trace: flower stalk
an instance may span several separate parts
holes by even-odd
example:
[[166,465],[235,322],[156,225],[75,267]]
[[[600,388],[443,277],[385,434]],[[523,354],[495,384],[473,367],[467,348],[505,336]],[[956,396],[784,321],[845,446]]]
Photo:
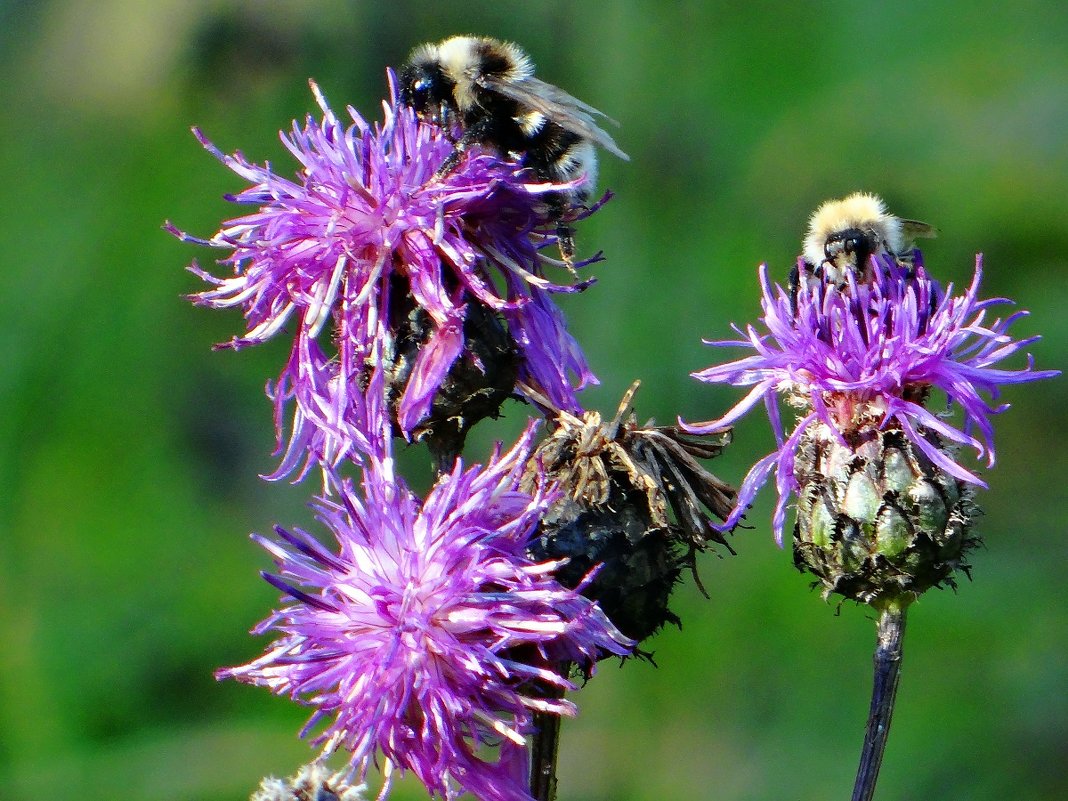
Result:
[[[537,712],[534,716],[534,732],[531,738],[531,755],[530,792],[535,801],[554,801],[557,790],[557,778],[556,773],[562,720],[559,716]],[[560,665],[560,673],[566,676],[570,668],[569,664]]]
[[873,656],[874,672],[872,697],[858,769],[851,801],[872,801],[889,733],[899,683],[908,600],[898,598],[877,605],[879,615],[877,621],[877,645]]

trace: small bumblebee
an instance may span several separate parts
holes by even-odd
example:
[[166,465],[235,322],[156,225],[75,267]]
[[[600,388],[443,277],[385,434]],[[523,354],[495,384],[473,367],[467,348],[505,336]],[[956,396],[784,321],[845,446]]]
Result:
[[[810,219],[808,232],[804,239],[802,255],[805,283],[815,280],[843,287],[850,272],[860,281],[870,278],[870,257],[888,253],[901,263],[911,264],[913,238],[937,236],[937,230],[926,223],[899,218],[889,213],[882,199],[872,194],[857,192],[843,199],[828,201],[819,206]],[[795,296],[802,279],[796,266],[791,272],[790,283]]]
[[534,78],[532,61],[517,45],[487,37],[455,36],[441,42],[421,45],[414,50],[400,76],[400,99],[422,119],[442,126],[448,133],[458,124],[461,130],[453,152],[437,172],[443,176],[458,165],[466,149],[475,144],[491,147],[505,158],[519,160],[543,181],[567,182],[585,175],[586,182],[579,188],[546,196],[552,218],[556,220],[561,253],[569,267],[574,253],[573,237],[565,217],[590,199],[597,177],[596,144],[625,160],[630,159],[595,121],[594,116],[607,116],[555,86]]

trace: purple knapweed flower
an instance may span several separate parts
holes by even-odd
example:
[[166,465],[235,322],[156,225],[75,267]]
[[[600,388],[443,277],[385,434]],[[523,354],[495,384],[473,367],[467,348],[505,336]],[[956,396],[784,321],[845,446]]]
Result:
[[[519,377],[567,409],[578,409],[574,391],[596,380],[549,295],[584,288],[554,284],[544,277],[543,265],[554,262],[541,250],[555,242],[555,220],[550,217],[544,195],[573,186],[541,183],[523,166],[478,148],[470,148],[455,169],[442,176],[436,173],[455,145],[440,127],[419,122],[411,109],[398,102],[392,72],[390,100],[383,104],[384,122],[371,126],[349,106],[350,125],[337,118],[314,83],[310,86],[323,115],[281,134],[282,142],[302,167],[293,181],[282,177],[269,165],[252,164],[239,153],[225,155],[198,130],[193,131],[205,148],[252,186],[227,199],[256,210],[226,222],[210,240],[196,239],[167,224],[178,237],[229,252],[220,261],[232,274],[217,277],[194,264],[189,269],[214,287],[193,296],[195,303],[216,308],[243,308],[248,330],[219,347],[240,348],[266,341],[288,325],[296,327],[294,351],[270,393],[279,408],[296,397],[296,429],[317,415],[300,410],[302,397],[315,396],[320,386],[303,384],[322,372],[313,342],[326,329],[334,346],[347,349],[354,369],[359,370],[378,339],[386,338],[383,358],[412,358],[395,410],[397,425],[407,436],[429,411],[436,392],[465,348],[465,324],[471,304],[480,304],[505,320],[520,357]],[[415,357],[397,356],[396,326],[416,316],[425,338],[414,344]],[[347,379],[333,390],[353,393],[357,383]],[[307,444],[315,438],[295,431],[292,439]],[[284,463],[297,464],[292,441]]]
[[[701,381],[753,387],[744,399],[718,420],[684,427],[697,434],[731,425],[763,399],[779,447],[755,464],[740,487],[737,506],[724,526],[736,525],[773,469],[779,498],[774,515],[774,534],[781,545],[787,500],[799,490],[794,463],[808,436],[821,426],[842,444],[859,430],[898,430],[925,459],[954,480],[985,487],[981,479],[956,461],[952,448],[938,447],[941,440],[972,448],[994,466],[993,427],[989,416],[1005,411],[1009,405],[991,405],[1002,385],[1028,382],[1057,375],[1057,371],[1034,371],[1031,356],[1024,370],[1005,370],[995,366],[1040,337],[1013,340],[1007,330],[1026,311],[987,321],[988,310],[1009,300],[977,298],[982,271],[981,256],[977,258],[974,278],[965,293],[954,296],[952,284],[944,291],[927,276],[918,250],[912,267],[886,254],[873,258],[873,280],[858,284],[851,273],[842,288],[826,283],[800,289],[794,302],[786,289],[769,281],[766,264],[760,268],[764,333],[751,325],[743,331],[734,327],[743,339],[708,342],[715,347],[751,347],[753,355],[692,374]],[[960,408],[965,424],[958,428],[924,406],[932,389],[943,390],[950,404]],[[781,392],[801,417],[787,437],[777,404]]]
[[537,523],[557,494],[542,480],[530,495],[518,489],[533,437],[533,425],[514,448],[502,455],[498,449],[486,466],[464,469],[458,462],[420,502],[393,474],[390,460],[373,455],[365,460],[361,494],[347,480],[337,487],[337,500],[318,499],[314,509],[337,541],[338,549],[327,549],[306,531],[275,528],[280,541],[253,536],[275,559],[279,574],[263,576],[288,596],[288,603],[254,629],[255,634],[274,629],[280,635],[264,655],[243,666],[219,670],[218,677],[260,684],[315,708],[303,734],[325,722],[315,741],[326,753],[347,749],[356,779],[362,782],[371,764],[382,764],[386,780],[381,796],[387,793],[392,769],[412,770],[433,795],[451,799],[466,791],[481,799],[529,801],[525,737],[532,732],[534,712],[570,716],[576,709],[561,693],[574,685],[560,672],[565,661],[589,670],[603,653],[627,654],[632,647],[593,602],[553,578],[559,562],[534,562],[526,552]]

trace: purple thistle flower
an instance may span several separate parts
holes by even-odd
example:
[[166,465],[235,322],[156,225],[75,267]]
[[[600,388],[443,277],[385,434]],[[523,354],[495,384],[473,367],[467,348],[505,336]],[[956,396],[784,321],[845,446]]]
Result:
[[[965,294],[954,296],[951,284],[944,292],[928,277],[917,250],[913,270],[886,254],[873,259],[874,280],[858,285],[851,273],[842,289],[825,283],[802,289],[796,297],[796,313],[789,292],[769,281],[766,264],[760,269],[764,333],[749,325],[738,340],[708,342],[715,347],[750,347],[756,354],[692,374],[701,381],[753,387],[744,399],[718,420],[683,427],[694,433],[709,432],[732,424],[763,399],[779,447],[751,468],[740,489],[737,506],[723,527],[735,526],[773,469],[779,496],[774,515],[774,532],[781,546],[787,499],[799,489],[794,469],[798,448],[810,427],[824,424],[843,445],[848,433],[870,423],[883,430],[898,429],[935,465],[957,480],[985,487],[981,479],[932,443],[927,431],[956,444],[969,446],[992,467],[995,457],[991,416],[1007,409],[1008,404],[992,405],[1002,384],[1017,384],[1055,376],[1059,371],[1035,371],[1030,354],[1024,370],[997,369],[998,364],[1040,337],[1015,340],[1006,332],[1023,311],[987,322],[988,308],[1010,302],[1001,298],[978,300],[983,261],[977,256],[975,275]],[[924,406],[932,387],[943,391],[950,402],[960,408],[965,424],[958,429]],[[803,415],[787,437],[776,400],[780,391]]]
[[[196,303],[217,308],[242,307],[248,324],[245,333],[218,347],[240,348],[265,341],[290,324],[297,326],[296,344],[272,395],[278,408],[295,396],[297,403],[325,404],[310,376],[321,374],[323,351],[309,344],[332,322],[332,337],[358,372],[377,339],[394,333],[393,327],[416,309],[428,317],[428,337],[421,342],[396,409],[397,425],[406,436],[428,414],[436,392],[465,348],[464,324],[471,304],[480,304],[506,320],[521,357],[519,377],[553,399],[561,408],[578,410],[575,391],[596,380],[548,295],[586,287],[556,285],[543,277],[543,264],[554,262],[540,250],[554,242],[555,221],[550,219],[543,195],[573,187],[539,182],[522,165],[474,148],[444,177],[435,173],[455,146],[439,127],[418,122],[412,110],[397,101],[394,77],[389,73],[390,95],[381,124],[369,125],[351,106],[347,110],[353,122],[347,126],[334,115],[314,82],[310,86],[323,115],[280,135],[283,143],[302,167],[294,181],[278,176],[269,165],[252,164],[239,153],[225,155],[197,129],[193,131],[205,148],[252,186],[227,199],[257,210],[226,222],[210,240],[197,239],[168,224],[167,229],[181,238],[230,252],[220,262],[233,272],[220,278],[193,264],[189,269],[215,287],[192,296]],[[315,414],[299,408],[284,465],[293,468],[299,443],[309,446],[315,438],[301,429]],[[333,387],[337,392],[355,392],[350,382]],[[282,440],[282,409],[275,408]]]
[[[533,712],[574,715],[574,704],[557,696],[574,685],[558,673],[560,662],[573,661],[589,671],[600,654],[629,654],[632,644],[617,631],[594,603],[558,583],[553,574],[560,562],[534,562],[526,552],[536,524],[557,495],[542,480],[530,495],[517,489],[533,440],[534,426],[503,456],[498,449],[487,465],[443,474],[422,503],[393,475],[390,459],[366,458],[361,496],[348,481],[339,485],[337,501],[319,498],[314,509],[339,543],[335,553],[304,531],[275,528],[280,541],[253,536],[274,557],[280,572],[264,578],[289,596],[289,602],[253,630],[258,634],[273,629],[281,634],[264,655],[246,665],[220,670],[217,676],[265,686],[316,708],[302,734],[328,720],[315,740],[328,753],[342,748],[351,752],[351,765],[360,782],[379,755],[385,760],[386,795],[391,769],[412,770],[433,795],[453,799],[466,790],[481,799],[528,801],[525,740],[532,730]],[[495,762],[487,759],[484,752],[491,745],[501,745]]]

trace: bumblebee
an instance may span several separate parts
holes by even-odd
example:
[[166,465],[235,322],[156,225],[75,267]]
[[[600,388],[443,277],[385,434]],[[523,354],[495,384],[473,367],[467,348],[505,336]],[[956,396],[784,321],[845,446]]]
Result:
[[[801,254],[806,281],[817,280],[844,287],[848,273],[852,273],[859,281],[869,278],[870,260],[873,255],[891,254],[899,263],[910,264],[914,238],[937,236],[937,230],[926,223],[899,218],[889,213],[883,200],[874,194],[858,192],[839,200],[830,200],[819,206],[810,219]],[[791,273],[791,286],[795,294],[802,278],[796,266]]]
[[625,160],[630,159],[594,120],[605,115],[555,86],[535,78],[532,60],[515,44],[486,37],[455,36],[438,43],[428,43],[415,48],[400,76],[400,99],[422,119],[440,125],[449,133],[458,125],[461,132],[450,155],[437,172],[443,176],[458,165],[466,149],[475,144],[492,148],[503,158],[518,160],[546,182],[570,182],[585,175],[585,182],[577,188],[547,195],[551,217],[556,221],[561,253],[570,267],[575,245],[566,218],[590,199],[597,179],[596,144]]

